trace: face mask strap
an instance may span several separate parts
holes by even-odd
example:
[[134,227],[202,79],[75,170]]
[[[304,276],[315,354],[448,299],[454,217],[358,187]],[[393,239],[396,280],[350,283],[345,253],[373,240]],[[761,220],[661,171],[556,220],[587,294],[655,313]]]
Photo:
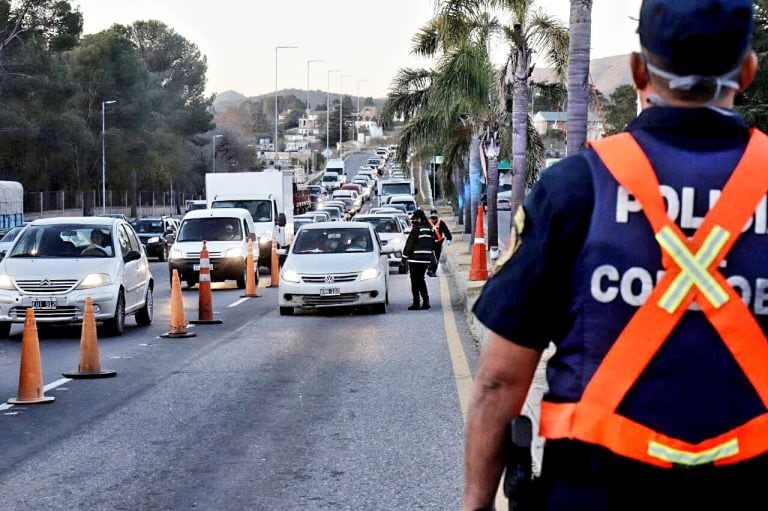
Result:
[[[643,61],[649,74],[653,74],[667,80],[670,90],[678,90],[689,91],[698,85],[707,83],[715,85],[715,91],[711,99],[704,104],[704,106],[714,108],[721,112],[722,109],[717,107],[716,104],[723,90],[727,88],[735,90],[739,90],[740,86],[738,82],[734,80],[735,76],[739,73],[740,67],[720,76],[710,76],[692,75],[682,76],[663,70],[652,64],[643,57]],[[649,102],[658,106],[669,106],[669,103],[655,94],[649,97]]]

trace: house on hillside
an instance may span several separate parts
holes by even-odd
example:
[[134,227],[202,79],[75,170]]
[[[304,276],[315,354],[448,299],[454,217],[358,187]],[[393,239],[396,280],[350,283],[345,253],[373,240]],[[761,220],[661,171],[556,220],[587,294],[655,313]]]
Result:
[[355,114],[358,120],[364,122],[368,122],[377,120],[379,116],[379,109],[375,106],[363,106],[361,111]]
[[[548,131],[556,130],[565,132],[567,127],[568,113],[564,112],[538,111],[533,117],[532,121],[534,128],[540,136],[546,135]],[[587,140],[596,140],[603,136],[605,131],[599,118],[595,113],[589,112],[588,116],[587,135]]]

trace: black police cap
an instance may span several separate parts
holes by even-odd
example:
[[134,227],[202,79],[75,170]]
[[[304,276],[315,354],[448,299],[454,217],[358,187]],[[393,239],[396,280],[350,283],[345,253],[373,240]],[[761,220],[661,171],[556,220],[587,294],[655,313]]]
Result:
[[752,35],[754,9],[752,0],[643,0],[638,29],[641,46],[668,62],[668,71],[681,75],[720,76],[736,68],[749,47]]

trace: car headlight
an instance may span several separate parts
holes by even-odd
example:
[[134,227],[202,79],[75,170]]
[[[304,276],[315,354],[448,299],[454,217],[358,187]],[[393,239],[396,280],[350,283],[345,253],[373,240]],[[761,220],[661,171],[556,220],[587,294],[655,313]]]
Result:
[[292,270],[283,270],[281,273],[281,277],[284,281],[289,282],[296,283],[300,283],[301,281],[300,277],[298,273]]
[[269,230],[262,233],[259,237],[259,241],[260,243],[264,243],[271,242],[273,237],[273,231]]
[[181,249],[179,248],[172,248],[169,254],[169,258],[172,259],[178,259],[183,258],[183,253]]
[[396,246],[398,246],[402,244],[403,240],[400,238],[394,238],[389,240],[389,245]]
[[225,254],[225,258],[230,258],[243,257],[243,253],[239,247],[235,247],[227,250]]
[[106,285],[111,282],[110,276],[106,274],[100,273],[94,273],[86,276],[82,281],[78,287],[78,289],[87,289],[94,288]]
[[161,241],[160,238],[161,237],[151,237],[153,238],[149,238],[147,241],[148,244],[158,243]]
[[11,290],[15,289],[11,277],[6,274],[0,274],[0,289],[7,290]]
[[360,276],[360,280],[368,280],[376,278],[380,275],[378,268],[370,268],[363,271]]

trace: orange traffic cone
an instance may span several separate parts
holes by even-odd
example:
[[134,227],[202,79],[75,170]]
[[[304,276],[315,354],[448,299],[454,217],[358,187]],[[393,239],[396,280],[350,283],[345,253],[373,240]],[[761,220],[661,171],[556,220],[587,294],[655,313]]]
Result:
[[16,398],[12,398],[6,401],[10,404],[35,404],[50,403],[56,398],[44,396],[44,390],[39,342],[33,308],[27,308],[23,332],[18,394]]
[[97,331],[92,298],[87,296],[85,305],[83,322],[81,331],[80,352],[80,359],[77,372],[62,373],[65,377],[77,379],[90,379],[112,377],[116,376],[116,371],[102,371],[100,367],[98,344],[97,343]]
[[478,281],[487,280],[489,275],[487,264],[486,247],[484,229],[483,206],[478,206],[478,215],[475,235],[472,252],[471,265],[469,276],[469,281]]
[[210,262],[206,241],[203,241],[200,257],[199,270],[199,296],[198,319],[190,321],[190,323],[197,324],[219,324],[223,322],[222,320],[213,320],[212,294],[211,287]]
[[261,295],[257,294],[257,282],[253,251],[253,241],[249,239],[247,244],[246,271],[246,287],[245,294],[240,297],[260,297]]
[[270,271],[271,269],[271,280],[270,287],[279,287],[279,263],[277,251],[277,242],[274,238],[272,241],[271,258]]
[[160,336],[164,338],[184,338],[197,336],[187,330],[188,323],[184,311],[184,306],[182,297],[180,280],[178,270],[174,269],[172,274],[171,301],[170,331]]

